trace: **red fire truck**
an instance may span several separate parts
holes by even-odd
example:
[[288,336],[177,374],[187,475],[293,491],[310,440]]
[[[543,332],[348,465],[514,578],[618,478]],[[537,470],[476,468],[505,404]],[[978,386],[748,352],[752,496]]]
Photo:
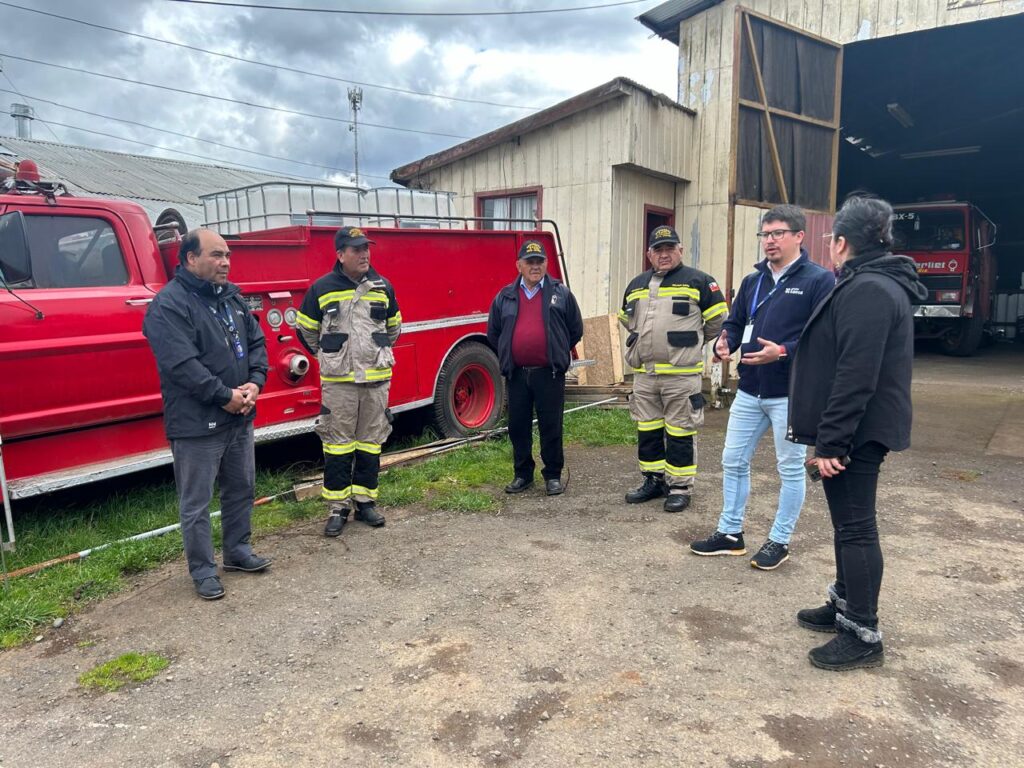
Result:
[[979,208],[967,202],[938,202],[896,206],[894,220],[894,252],[914,258],[922,282],[928,290],[928,299],[915,309],[915,335],[920,338],[937,338],[944,352],[951,355],[968,356],[976,351],[991,315],[996,276],[996,258],[992,251],[997,227]]
[[[158,237],[141,206],[125,201],[71,197],[55,184],[40,181],[33,164],[22,161],[16,182],[10,178],[0,190],[0,409],[1,469],[5,471],[10,498],[21,498],[170,462],[163,431],[159,384],[155,363],[141,330],[145,309],[176,267],[179,237],[172,231]],[[556,226],[550,231],[497,231],[469,228],[472,220],[456,219],[457,229],[404,228],[396,217],[392,227],[365,227],[373,245],[373,265],[393,282],[404,319],[401,337],[394,350],[396,361],[390,403],[393,412],[429,406],[442,433],[455,436],[491,427],[501,415],[505,392],[496,357],[485,338],[487,311],[496,292],[514,278],[516,253],[524,238],[542,239],[550,252],[560,254],[548,266],[555,277],[565,275]],[[295,327],[296,311],[310,283],[334,265],[333,227],[304,225],[231,236],[231,281],[237,283],[265,332],[271,370],[258,406],[257,439],[265,441],[309,431],[319,410],[319,370],[298,342]]]

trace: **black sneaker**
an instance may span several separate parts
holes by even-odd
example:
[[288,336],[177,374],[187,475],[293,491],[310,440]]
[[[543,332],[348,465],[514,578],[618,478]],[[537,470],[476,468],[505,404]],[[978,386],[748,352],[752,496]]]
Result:
[[797,621],[800,626],[817,632],[836,633],[835,623],[837,611],[835,604],[830,600],[827,604],[818,608],[800,610],[797,614]]
[[695,554],[703,556],[731,555],[738,556],[746,555],[746,551],[742,532],[737,534],[726,534],[717,531],[705,539],[692,542],[689,549]]
[[751,566],[758,569],[765,570],[773,570],[789,559],[788,545],[778,543],[770,539],[768,539],[751,560]]
[[651,473],[644,474],[644,483],[638,488],[625,494],[625,499],[627,503],[642,503],[666,495],[668,491],[662,475]]
[[816,667],[833,671],[845,671],[860,668],[865,668],[882,666],[884,662],[884,649],[881,641],[873,642],[865,642],[852,632],[845,630],[839,630],[837,636],[824,645],[813,649],[808,654],[810,662]]

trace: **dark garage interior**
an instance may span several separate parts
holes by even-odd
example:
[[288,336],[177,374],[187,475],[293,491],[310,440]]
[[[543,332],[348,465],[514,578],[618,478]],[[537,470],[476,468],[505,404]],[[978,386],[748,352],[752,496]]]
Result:
[[[1015,306],[1024,307],[1024,191],[1021,184],[1024,177],[1024,44],[1024,14],[851,44],[844,47],[838,199],[855,190],[870,191],[896,204],[946,200],[967,201],[977,206],[998,225],[995,249],[998,272],[996,291]],[[1003,326],[1000,334],[1013,339],[1018,328]]]

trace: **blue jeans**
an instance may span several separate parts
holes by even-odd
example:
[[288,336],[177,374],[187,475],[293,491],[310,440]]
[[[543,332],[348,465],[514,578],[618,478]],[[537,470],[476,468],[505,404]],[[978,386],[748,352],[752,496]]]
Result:
[[771,426],[773,434],[781,486],[776,516],[768,538],[780,544],[789,544],[805,498],[805,473],[806,447],[786,440],[788,413],[788,397],[760,399],[739,390],[731,407],[722,459],[723,475],[723,509],[718,525],[718,531],[730,534],[742,533],[746,504],[750,490],[750,465],[759,440]]

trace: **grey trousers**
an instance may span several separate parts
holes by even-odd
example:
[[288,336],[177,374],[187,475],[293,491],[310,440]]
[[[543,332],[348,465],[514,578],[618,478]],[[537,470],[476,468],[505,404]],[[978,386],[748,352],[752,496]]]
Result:
[[221,523],[224,561],[239,562],[250,556],[251,516],[255,491],[255,471],[253,426],[251,421],[207,436],[171,440],[182,534],[189,572],[194,581],[217,575],[211,532],[209,507],[213,494],[215,481],[220,481]]

